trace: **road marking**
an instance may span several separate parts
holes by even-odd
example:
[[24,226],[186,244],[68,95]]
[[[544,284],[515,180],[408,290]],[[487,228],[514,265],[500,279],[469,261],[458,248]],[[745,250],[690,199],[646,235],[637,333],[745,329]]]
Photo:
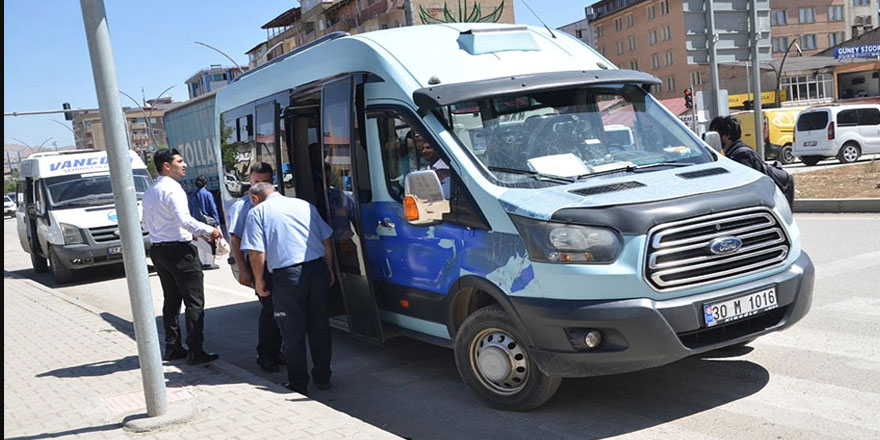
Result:
[[844,300],[826,304],[816,308],[825,312],[834,312],[842,316],[854,314],[869,316],[875,318],[880,317],[880,298],[858,297],[855,297]]
[[876,251],[858,255],[828,263],[823,263],[816,271],[816,279],[822,279],[842,274],[880,266],[880,251]]

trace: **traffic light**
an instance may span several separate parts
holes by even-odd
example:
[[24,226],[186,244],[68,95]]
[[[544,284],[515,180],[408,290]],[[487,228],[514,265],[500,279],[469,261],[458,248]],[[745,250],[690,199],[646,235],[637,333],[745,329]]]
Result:
[[[64,114],[65,120],[70,121],[71,121],[75,118],[73,118],[73,113],[71,112],[65,112]],[[71,108],[71,104],[66,102],[62,104],[62,108],[65,110],[70,110]]]
[[685,105],[687,109],[692,109],[693,107],[693,102],[692,89],[687,87],[684,91],[684,95]]

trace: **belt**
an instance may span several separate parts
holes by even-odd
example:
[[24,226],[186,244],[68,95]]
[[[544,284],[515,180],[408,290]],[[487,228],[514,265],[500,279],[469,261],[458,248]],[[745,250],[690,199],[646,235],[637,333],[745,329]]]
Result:
[[191,243],[188,241],[174,241],[170,242],[164,242],[152,243],[152,246],[159,247],[170,247],[177,246],[188,245]]
[[276,271],[281,270],[297,267],[302,265],[311,263],[319,261],[323,258],[320,257],[315,259],[304,262],[299,263],[283,267],[276,268],[272,269],[272,272]]

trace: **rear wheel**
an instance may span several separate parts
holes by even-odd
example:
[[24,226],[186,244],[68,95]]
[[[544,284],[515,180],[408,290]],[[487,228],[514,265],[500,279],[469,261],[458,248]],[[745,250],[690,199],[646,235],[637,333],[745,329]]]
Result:
[[490,406],[500,409],[515,411],[527,411],[538,407],[551,398],[558,389],[562,378],[549,376],[540,371],[522,340],[520,333],[510,318],[500,306],[492,305],[478,310],[469,316],[462,325],[455,340],[455,353],[456,365],[460,375],[467,386]]
[[814,166],[820,161],[824,158],[820,156],[803,156],[799,158],[801,159],[801,161],[807,166]]
[[782,164],[790,164],[795,161],[795,157],[792,151],[792,144],[785,144],[781,149],[778,158]]
[[50,266],[56,282],[58,284],[64,284],[70,282],[73,278],[73,271],[64,266],[52,247],[50,247],[49,250],[50,262]]
[[848,142],[842,146],[838,154],[838,158],[839,162],[843,164],[847,164],[855,162],[860,156],[861,152],[860,148],[858,144],[854,142]]

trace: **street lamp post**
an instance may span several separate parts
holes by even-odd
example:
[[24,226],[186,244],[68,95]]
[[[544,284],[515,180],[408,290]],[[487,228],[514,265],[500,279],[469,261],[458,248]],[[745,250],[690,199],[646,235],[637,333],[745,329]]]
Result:
[[[145,107],[147,102],[140,104],[132,97],[126,93],[120,90],[119,92],[134,102],[136,106],[140,109],[145,118],[146,123],[148,128],[148,135],[153,145],[156,145],[158,148],[158,143],[156,142],[150,120],[153,109],[152,105],[148,114]],[[153,102],[157,101],[167,92],[172,89],[176,85],[172,85],[167,88],[161,92]]]
[[204,46],[215,51],[219,53],[225,57],[233,63],[238,69],[242,75],[245,73],[244,71],[238,63],[232,58],[228,55],[222,51],[214,47],[202,42],[195,41],[194,43],[197,44]]
[[69,130],[73,134],[74,138],[76,144],[79,145],[80,141],[76,133],[72,128],[61,122],[53,119],[52,122],[54,122],[64,127]]
[[54,137],[50,137],[44,140],[40,145],[36,147],[36,149],[28,144],[24,141],[14,137],[10,139],[12,139],[18,142],[20,142],[26,147],[33,153],[37,153],[41,152],[43,146],[52,139]]
[[780,85],[782,69],[785,61],[792,47],[795,46],[799,54],[802,55],[802,51],[797,42],[797,38],[795,38],[789,45],[780,63],[779,67],[776,72],[776,108],[780,107],[781,103],[781,83]]

